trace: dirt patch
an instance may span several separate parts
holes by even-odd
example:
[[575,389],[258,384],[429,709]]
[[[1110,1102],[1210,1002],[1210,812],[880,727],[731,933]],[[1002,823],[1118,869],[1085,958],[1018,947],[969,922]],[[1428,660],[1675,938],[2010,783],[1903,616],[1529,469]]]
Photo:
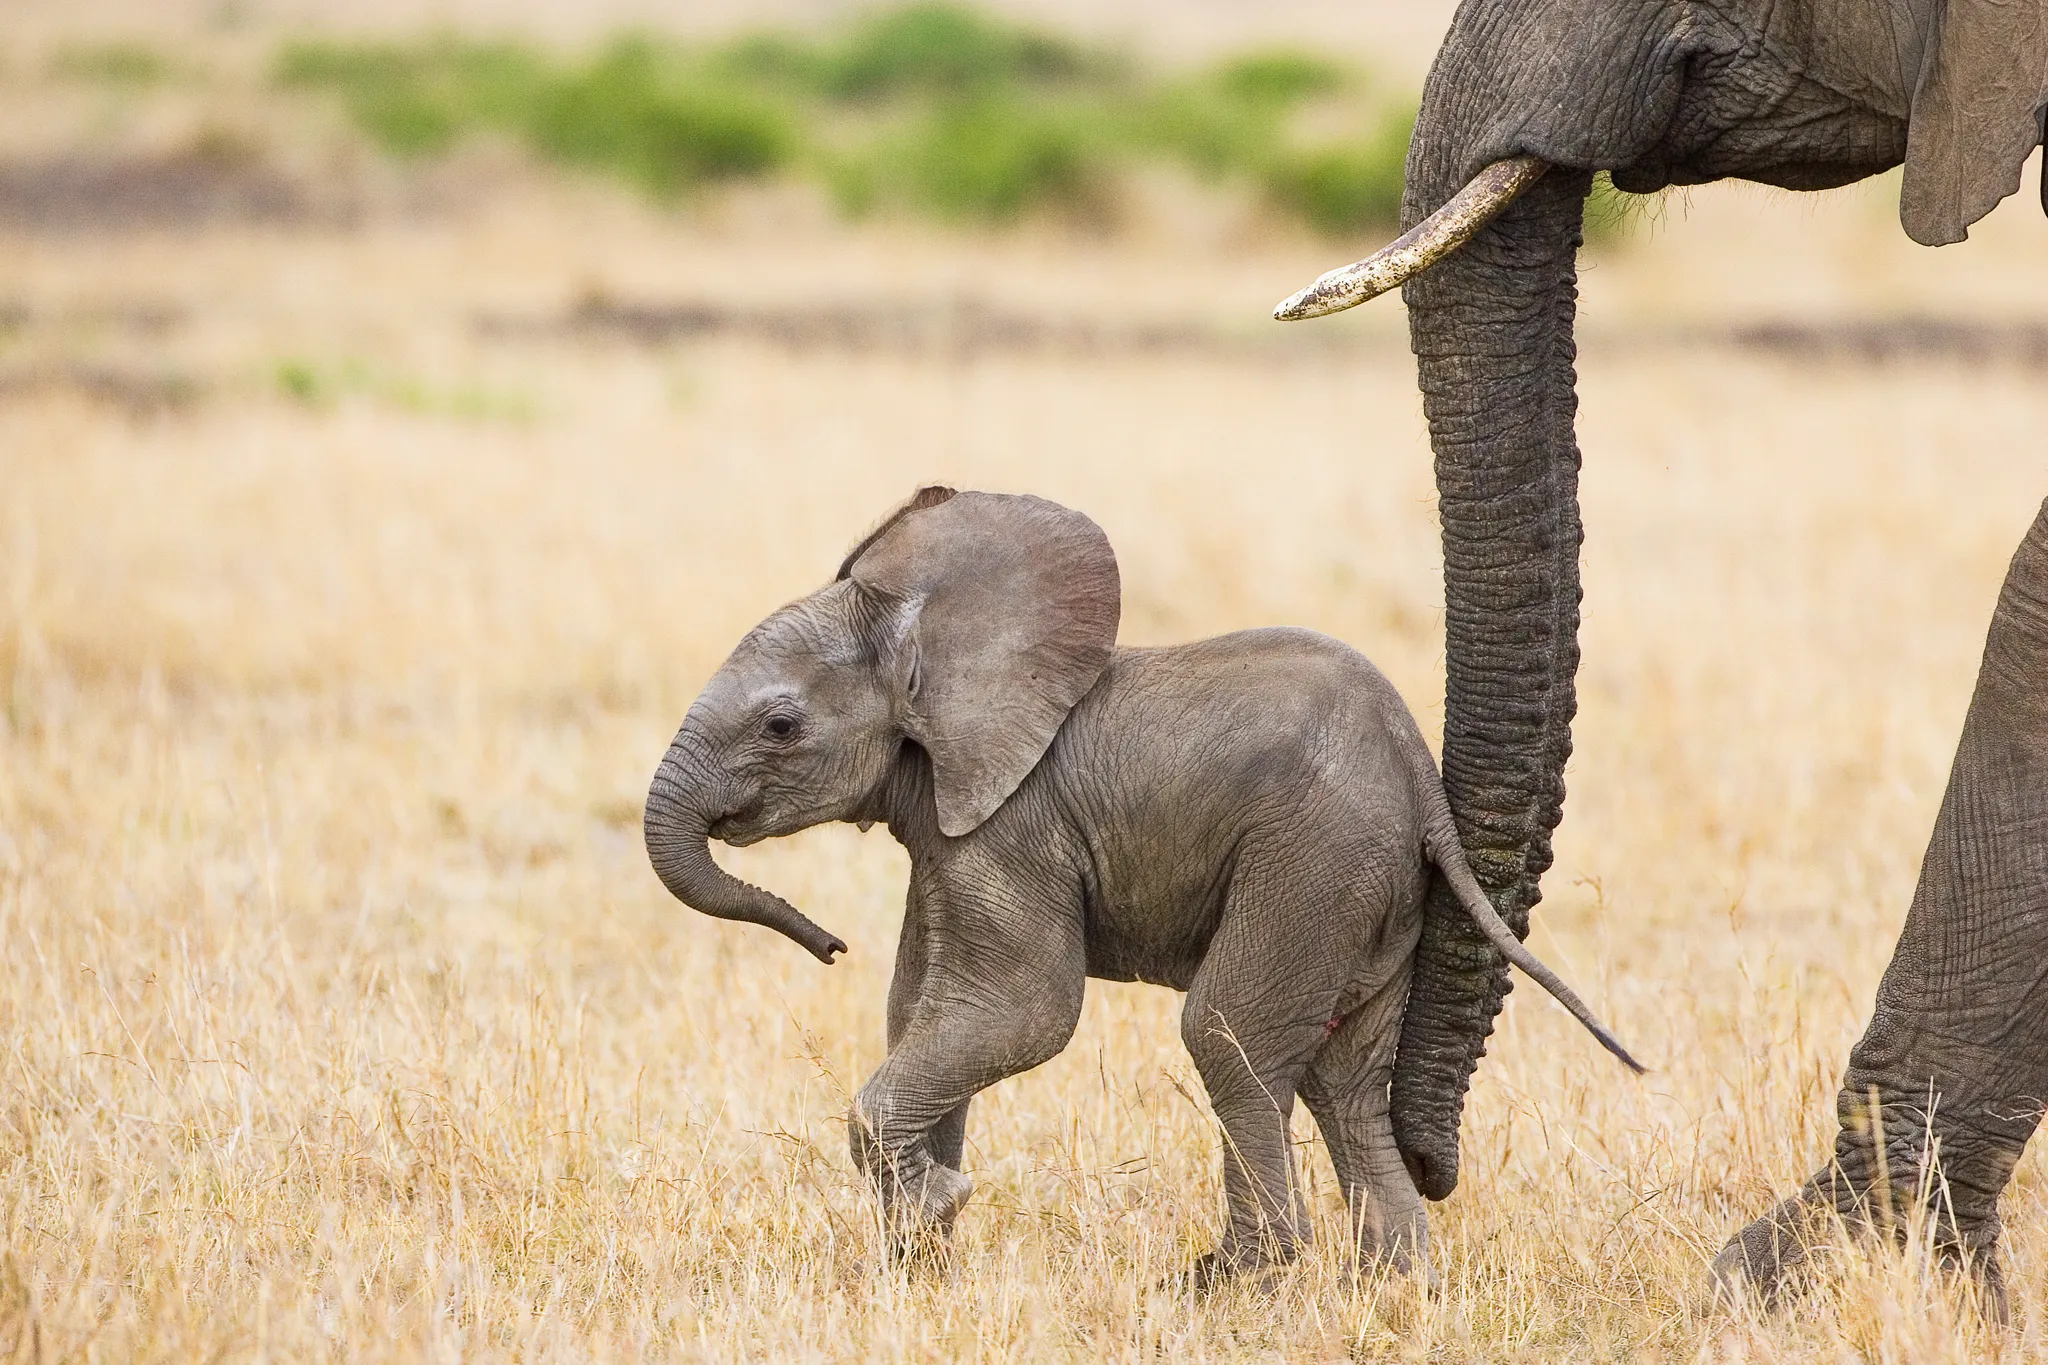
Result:
[[957,356],[991,353],[1101,354],[1270,349],[1254,338],[1184,320],[1126,323],[1084,317],[1031,314],[972,298],[872,300],[797,307],[755,307],[704,300],[670,302],[622,300],[591,295],[555,319],[480,318],[479,328],[495,334],[537,333],[592,337],[612,336],[646,345],[726,336],[765,341],[791,349]]
[[1728,332],[1727,341],[1738,348],[1797,358],[1826,358],[1882,365],[1907,361],[1940,360],[1969,364],[1998,363],[2016,364],[2029,368],[2048,367],[2048,322],[1984,322],[1926,317],[1883,320],[1810,323],[1779,321],[1738,327]]
[[234,222],[292,223],[333,216],[332,209],[316,204],[295,182],[261,163],[194,152],[154,157],[96,157],[65,155],[0,165],[0,227],[31,231],[122,230],[140,228],[195,228]]
[[[592,295],[553,317],[479,316],[475,327],[483,335],[621,339],[646,346],[729,337],[762,341],[792,350],[961,357],[990,353],[1073,355],[1191,353],[1278,357],[1383,350],[1400,342],[1390,334],[1323,327],[1226,327],[1187,318],[1130,323],[1098,318],[1031,313],[972,298],[850,300],[820,305],[751,306],[706,299],[663,301]],[[1585,330],[1581,345],[1592,352],[1710,348],[1801,360],[1827,359],[1867,365],[1938,362],[2048,368],[2048,322],[1990,322],[1932,317],[1804,322],[1770,320],[1732,326],[1685,324]]]
[[53,392],[69,393],[139,418],[192,407],[205,395],[206,387],[200,380],[181,373],[78,363],[61,363],[0,368],[0,403]]

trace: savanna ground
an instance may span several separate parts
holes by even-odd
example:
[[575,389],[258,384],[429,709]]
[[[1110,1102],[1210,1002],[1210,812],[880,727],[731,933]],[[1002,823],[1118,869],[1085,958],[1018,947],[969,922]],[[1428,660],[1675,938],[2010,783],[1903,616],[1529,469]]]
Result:
[[[1909,900],[2004,565],[2048,485],[2048,390],[2019,330],[2048,304],[2033,181],[1965,246],[1931,254],[1904,242],[1886,185],[1809,201],[1741,189],[1698,193],[1587,263],[1582,364],[1586,611],[1572,794],[1533,940],[1656,1069],[1633,1081],[1529,985],[1512,995],[1467,1109],[1463,1184],[1433,1215],[1440,1286],[1351,1281],[1327,1161],[1297,1120],[1318,1243],[1275,1291],[1188,1298],[1153,1286],[1207,1246],[1220,1214],[1218,1144],[1164,990],[1097,983],[1066,1053],[976,1101],[956,1267],[937,1279],[888,1267],[838,1117],[882,1049],[882,1007],[906,867],[886,835],[836,827],[724,857],[855,945],[829,970],[761,931],[705,921],[670,901],[645,866],[637,826],[646,779],[691,696],[746,625],[822,580],[845,545],[920,480],[1041,493],[1089,511],[1120,551],[1130,644],[1287,621],[1331,632],[1378,661],[1434,734],[1441,724],[1441,586],[1428,452],[1397,305],[1281,334],[1270,304],[1350,253],[1206,202],[1105,237],[1042,224],[994,234],[837,223],[812,198],[770,189],[663,213],[607,188],[475,165],[347,222],[10,231],[0,258],[0,944],[0,1353],[15,1359],[1491,1359],[1970,1360],[2036,1357],[2048,1327],[2048,1180],[2030,1155],[2005,1201],[2013,1330],[1988,1334],[1950,1283],[1906,1255],[1852,1253],[1833,1280],[1771,1319],[1716,1316],[1700,1293],[1707,1258],[1825,1152],[1835,1084]],[[1904,357],[1733,344],[1748,323],[1834,324],[1910,314],[1976,326]],[[630,303],[718,305],[720,322],[649,339],[590,324]],[[805,325],[821,308],[909,309],[908,328]]]

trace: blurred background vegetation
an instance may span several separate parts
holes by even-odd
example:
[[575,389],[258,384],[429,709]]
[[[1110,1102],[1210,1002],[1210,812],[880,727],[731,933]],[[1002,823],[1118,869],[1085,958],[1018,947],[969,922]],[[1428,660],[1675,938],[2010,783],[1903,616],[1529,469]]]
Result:
[[[478,135],[510,136],[547,161],[620,177],[659,197],[683,196],[717,182],[795,175],[819,182],[848,216],[895,209],[956,221],[1002,222],[1045,210],[1087,219],[1107,215],[1132,177],[1164,162],[1252,192],[1281,213],[1331,235],[1388,229],[1397,221],[1414,95],[1381,88],[1365,71],[1299,52],[1271,49],[1234,55],[1199,70],[1160,72],[1119,51],[940,2],[874,12],[821,35],[759,30],[695,46],[640,32],[576,57],[522,43],[441,36],[407,43],[308,41],[287,45],[274,69],[282,86],[339,99],[355,123],[388,153],[407,159],[437,156]],[[151,70],[147,54],[128,49],[73,59],[115,77]]]
[[[426,168],[479,146],[514,146],[537,163],[622,182],[660,203],[687,203],[724,184],[777,181],[815,185],[846,218],[901,214],[956,224],[1000,225],[1038,217],[1099,229],[1125,221],[1150,184],[1189,179],[1281,222],[1333,238],[1386,237],[1397,227],[1417,94],[1363,67],[1299,49],[1262,45],[1179,66],[1144,60],[1127,49],[945,0],[860,12],[822,29],[751,28],[691,41],[642,29],[578,48],[448,31],[405,37],[298,37],[276,40],[246,73],[264,93],[324,122],[340,115],[343,134],[403,167]],[[102,90],[133,106],[153,95],[219,85],[209,60],[135,40],[58,48],[42,69],[61,84]],[[274,138],[267,114],[238,130],[211,126],[186,149],[201,161],[253,166]],[[1638,217],[1602,177],[1586,217],[1589,238],[1612,243]]]

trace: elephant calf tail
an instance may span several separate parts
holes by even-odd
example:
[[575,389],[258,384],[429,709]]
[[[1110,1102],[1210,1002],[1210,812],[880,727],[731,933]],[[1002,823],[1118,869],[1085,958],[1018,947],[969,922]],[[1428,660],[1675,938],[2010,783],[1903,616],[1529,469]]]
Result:
[[[1565,1007],[1605,1048],[1638,1075],[1645,1074],[1646,1068],[1639,1064],[1570,987],[1516,938],[1484,893],[1468,861],[1440,784],[1423,783],[1425,851],[1447,880],[1471,919],[1493,946]],[[1434,779],[1433,763],[1427,777]]]

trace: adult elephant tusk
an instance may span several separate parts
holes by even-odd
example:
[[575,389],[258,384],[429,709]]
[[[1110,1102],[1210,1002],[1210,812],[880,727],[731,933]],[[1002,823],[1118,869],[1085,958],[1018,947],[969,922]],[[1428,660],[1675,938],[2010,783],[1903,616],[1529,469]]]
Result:
[[1364,260],[1326,273],[1304,289],[1281,303],[1274,311],[1276,321],[1303,320],[1342,311],[1388,292],[1457,251],[1549,169],[1551,163],[1526,155],[1495,162],[1484,169],[1443,206],[1401,237]]

